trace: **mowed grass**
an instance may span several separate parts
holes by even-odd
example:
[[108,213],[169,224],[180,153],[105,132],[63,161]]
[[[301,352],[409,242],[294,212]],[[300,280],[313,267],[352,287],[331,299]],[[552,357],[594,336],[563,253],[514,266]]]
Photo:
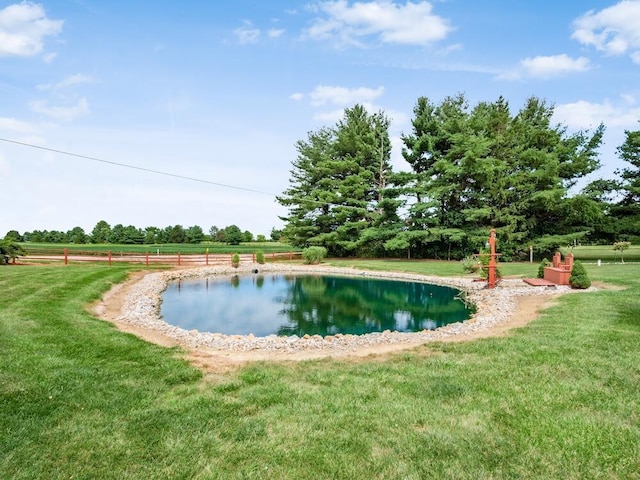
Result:
[[[450,276],[474,278],[480,278],[479,274],[465,274],[460,261],[409,260],[395,259],[368,259],[329,259],[324,262],[330,265],[354,269],[359,269],[383,271],[394,271],[435,276]],[[539,263],[519,262],[499,262],[498,266],[502,275],[506,277],[536,277],[538,271]]]
[[620,262],[623,260],[626,262],[640,262],[640,245],[632,245],[621,253],[620,251],[613,250],[613,245],[602,245],[600,246],[577,246],[570,249],[562,249],[562,253],[565,254],[573,252],[575,258],[585,262],[589,262],[594,263],[600,260],[603,262]]
[[112,284],[126,278],[128,267],[85,266],[5,267],[0,269],[0,478],[34,479],[83,478],[131,479],[146,478],[232,479],[241,478],[290,479],[558,478],[567,479],[600,478],[640,479],[640,265],[588,267],[592,279],[626,288],[567,295],[535,321],[508,336],[463,343],[434,343],[381,359],[323,360],[284,363],[258,362],[225,374],[205,375],[181,359],[179,351],[148,344],[88,314],[85,307]]

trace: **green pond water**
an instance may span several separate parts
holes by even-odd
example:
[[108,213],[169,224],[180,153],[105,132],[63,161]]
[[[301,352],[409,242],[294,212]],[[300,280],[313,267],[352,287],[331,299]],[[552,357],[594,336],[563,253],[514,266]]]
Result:
[[366,277],[352,277],[313,275],[253,274],[183,280],[170,283],[163,296],[160,314],[167,323],[189,330],[195,329],[202,332],[263,336],[274,334],[283,336],[298,335],[366,334],[385,330],[407,332],[436,329],[447,324],[467,320],[473,312],[459,297],[460,291],[453,288],[417,282],[390,280]]

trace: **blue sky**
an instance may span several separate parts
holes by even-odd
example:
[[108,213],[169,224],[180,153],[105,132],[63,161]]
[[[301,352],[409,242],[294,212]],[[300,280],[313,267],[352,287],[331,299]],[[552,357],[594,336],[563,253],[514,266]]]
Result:
[[[624,138],[623,131],[640,129],[640,0],[560,2],[554,1],[521,2],[452,0],[416,1],[274,1],[182,2],[53,0],[40,3],[0,1],[0,139],[0,200],[3,206],[0,237],[9,230],[68,230],[78,225],[89,232],[99,220],[137,226],[199,225],[205,230],[235,224],[258,235],[283,226],[277,216],[286,213],[273,198],[287,187],[296,142],[321,127],[334,125],[346,108],[360,102],[373,112],[381,110],[392,120],[393,162],[396,169],[408,169],[400,154],[400,133],[409,132],[413,106],[421,95],[438,104],[446,96],[464,92],[471,105],[505,96],[514,114],[531,95],[555,105],[555,120],[572,131],[594,128],[602,121],[607,128],[600,158],[603,166],[596,176],[610,178],[622,164],[614,151]],[[5,139],[206,181],[196,182],[19,145]]]

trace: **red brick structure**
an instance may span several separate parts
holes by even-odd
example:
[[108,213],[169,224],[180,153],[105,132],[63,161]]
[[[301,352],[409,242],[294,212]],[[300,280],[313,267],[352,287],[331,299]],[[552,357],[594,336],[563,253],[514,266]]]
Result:
[[544,268],[544,279],[558,285],[569,285],[569,280],[574,262],[573,254],[571,253],[565,256],[565,262],[561,262],[561,255],[558,251],[553,258],[552,265]]

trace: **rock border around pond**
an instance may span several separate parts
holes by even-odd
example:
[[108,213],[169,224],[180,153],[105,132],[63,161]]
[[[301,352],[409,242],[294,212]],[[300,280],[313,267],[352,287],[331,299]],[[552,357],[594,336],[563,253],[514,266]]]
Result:
[[[315,352],[347,352],[369,347],[397,344],[416,345],[431,341],[446,340],[452,337],[470,335],[487,330],[507,321],[515,313],[517,297],[529,295],[555,295],[571,292],[570,287],[533,287],[526,284],[520,279],[503,279],[497,288],[492,290],[485,289],[486,283],[463,277],[444,277],[396,272],[382,272],[339,267],[269,264],[249,264],[238,268],[218,266],[171,270],[147,274],[128,288],[117,321],[155,332],[192,349],[204,348],[224,352],[257,352],[292,353],[304,351]],[[159,315],[163,292],[171,281],[182,279],[212,276],[251,275],[257,273],[312,273],[351,276],[362,276],[423,282],[457,288],[464,292],[465,301],[476,306],[476,313],[469,320],[444,326],[437,329],[411,333],[387,331],[362,335],[345,335],[339,334],[323,337],[316,335],[281,337],[274,335],[263,337],[232,335],[186,330],[166,323]]]

